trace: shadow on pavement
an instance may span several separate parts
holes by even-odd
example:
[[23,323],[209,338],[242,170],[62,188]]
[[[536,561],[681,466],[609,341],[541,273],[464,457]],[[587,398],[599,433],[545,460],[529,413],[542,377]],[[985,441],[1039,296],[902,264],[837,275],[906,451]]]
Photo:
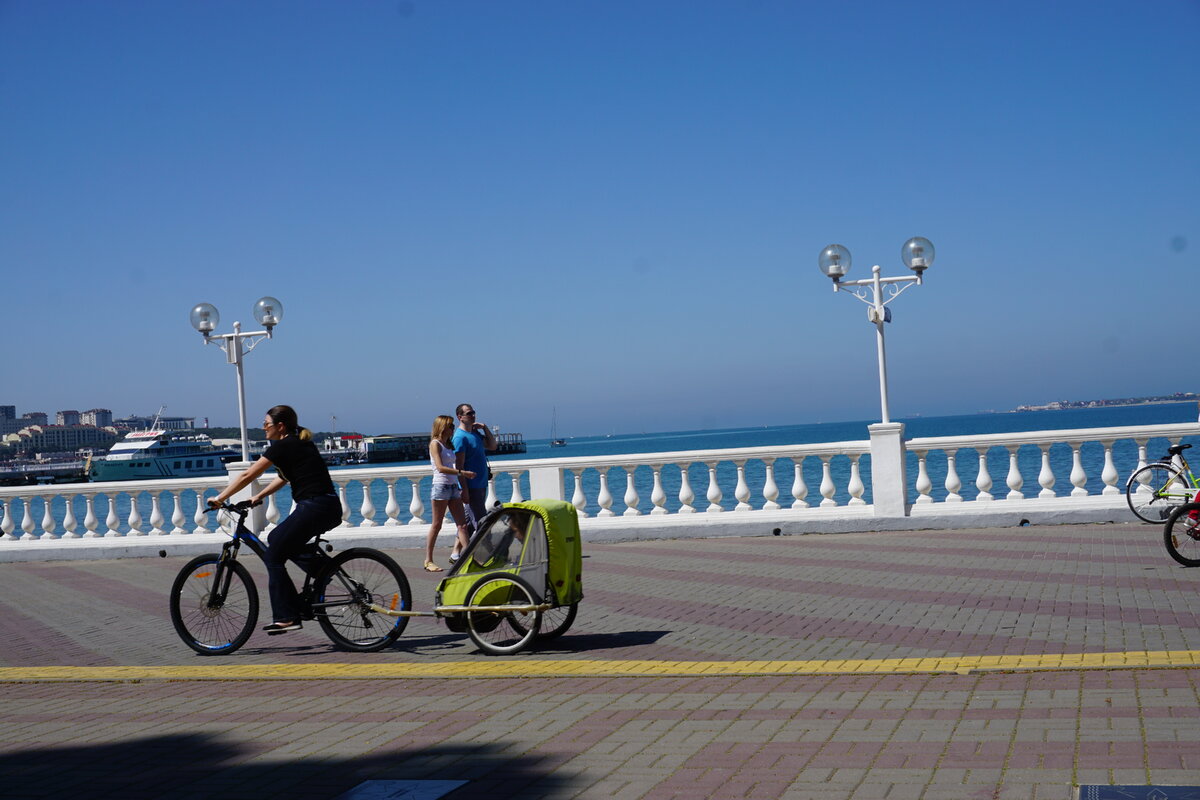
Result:
[[359,757],[329,757],[319,753],[282,760],[272,747],[203,734],[178,734],[87,746],[72,746],[26,749],[0,756],[1,794],[6,797],[66,798],[95,797],[149,798],[288,798],[292,800],[325,800],[342,795],[367,780],[464,780],[469,782],[445,797],[449,800],[527,795],[569,794],[576,777],[561,770],[549,773],[559,762],[502,752],[504,743],[411,747],[386,745],[371,754]]
[[673,631],[630,631],[621,633],[567,634],[557,639],[536,642],[527,652],[545,654],[574,654],[651,645]]

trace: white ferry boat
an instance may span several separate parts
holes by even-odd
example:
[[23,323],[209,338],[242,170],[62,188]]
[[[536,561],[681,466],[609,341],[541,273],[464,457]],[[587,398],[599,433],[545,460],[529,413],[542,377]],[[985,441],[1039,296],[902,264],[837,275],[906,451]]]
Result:
[[132,431],[113,446],[105,456],[91,458],[88,476],[90,481],[112,481],[169,478],[207,477],[226,474],[225,462],[240,460],[240,450],[216,447],[208,435],[158,430]]

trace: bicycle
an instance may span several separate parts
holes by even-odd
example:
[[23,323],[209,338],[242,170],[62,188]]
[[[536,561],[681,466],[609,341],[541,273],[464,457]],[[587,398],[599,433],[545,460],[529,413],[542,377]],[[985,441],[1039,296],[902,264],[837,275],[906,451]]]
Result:
[[1200,502],[1189,502],[1175,508],[1164,527],[1164,543],[1169,554],[1179,564],[1190,567],[1200,566]]
[[1169,518],[1174,510],[1184,504],[1192,502],[1200,491],[1200,483],[1190,469],[1186,459],[1182,454],[1184,450],[1191,448],[1192,444],[1179,444],[1168,447],[1168,454],[1164,459],[1147,465],[1135,471],[1127,482],[1125,491],[1127,502],[1134,515],[1145,522],[1160,524]]
[[[293,560],[305,571],[305,581],[300,593],[301,619],[317,621],[323,631],[336,646],[356,652],[375,652],[394,642],[406,628],[409,616],[386,613],[411,610],[411,591],[405,575],[395,561],[383,553],[369,548],[352,548],[331,557],[332,545],[319,536]],[[228,655],[247,642],[258,619],[259,600],[255,582],[245,566],[237,561],[243,543],[261,559],[265,556],[266,544],[244,525],[250,506],[247,500],[237,504],[226,503],[217,508],[236,518],[235,531],[219,552],[195,557],[178,572],[170,594],[170,617],[177,633],[190,648],[203,655]]]

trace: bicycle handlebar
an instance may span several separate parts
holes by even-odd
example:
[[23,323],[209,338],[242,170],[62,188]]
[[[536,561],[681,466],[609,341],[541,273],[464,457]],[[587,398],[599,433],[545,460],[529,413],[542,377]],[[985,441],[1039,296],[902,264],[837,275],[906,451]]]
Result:
[[217,506],[208,505],[207,512],[209,513],[220,510],[224,510],[232,513],[245,514],[252,508],[262,504],[262,500],[254,501],[244,500],[237,503],[230,503],[227,501]]

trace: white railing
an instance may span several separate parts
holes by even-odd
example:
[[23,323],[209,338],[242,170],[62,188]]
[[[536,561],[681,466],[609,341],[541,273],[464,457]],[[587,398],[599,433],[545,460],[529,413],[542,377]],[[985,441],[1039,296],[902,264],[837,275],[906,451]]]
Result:
[[[1167,445],[1200,434],[1199,425],[1187,424],[919,438],[903,443],[907,469],[872,470],[870,441],[584,457],[493,461],[487,503],[548,496],[571,501],[586,520],[620,519],[622,524],[645,525],[656,519],[750,519],[764,511],[800,519],[807,515],[878,515],[872,504],[872,474],[905,476],[906,511],[926,513],[955,504],[997,508],[1007,503],[1106,497],[1118,503],[1129,473],[1165,453]],[[189,535],[214,532],[204,502],[228,482],[226,477],[0,488],[0,541],[17,541]],[[427,523],[430,471],[427,465],[335,469],[331,472],[343,506],[343,530],[404,529],[414,532]],[[291,500],[286,490],[271,498],[263,517],[267,530],[285,515]]]

